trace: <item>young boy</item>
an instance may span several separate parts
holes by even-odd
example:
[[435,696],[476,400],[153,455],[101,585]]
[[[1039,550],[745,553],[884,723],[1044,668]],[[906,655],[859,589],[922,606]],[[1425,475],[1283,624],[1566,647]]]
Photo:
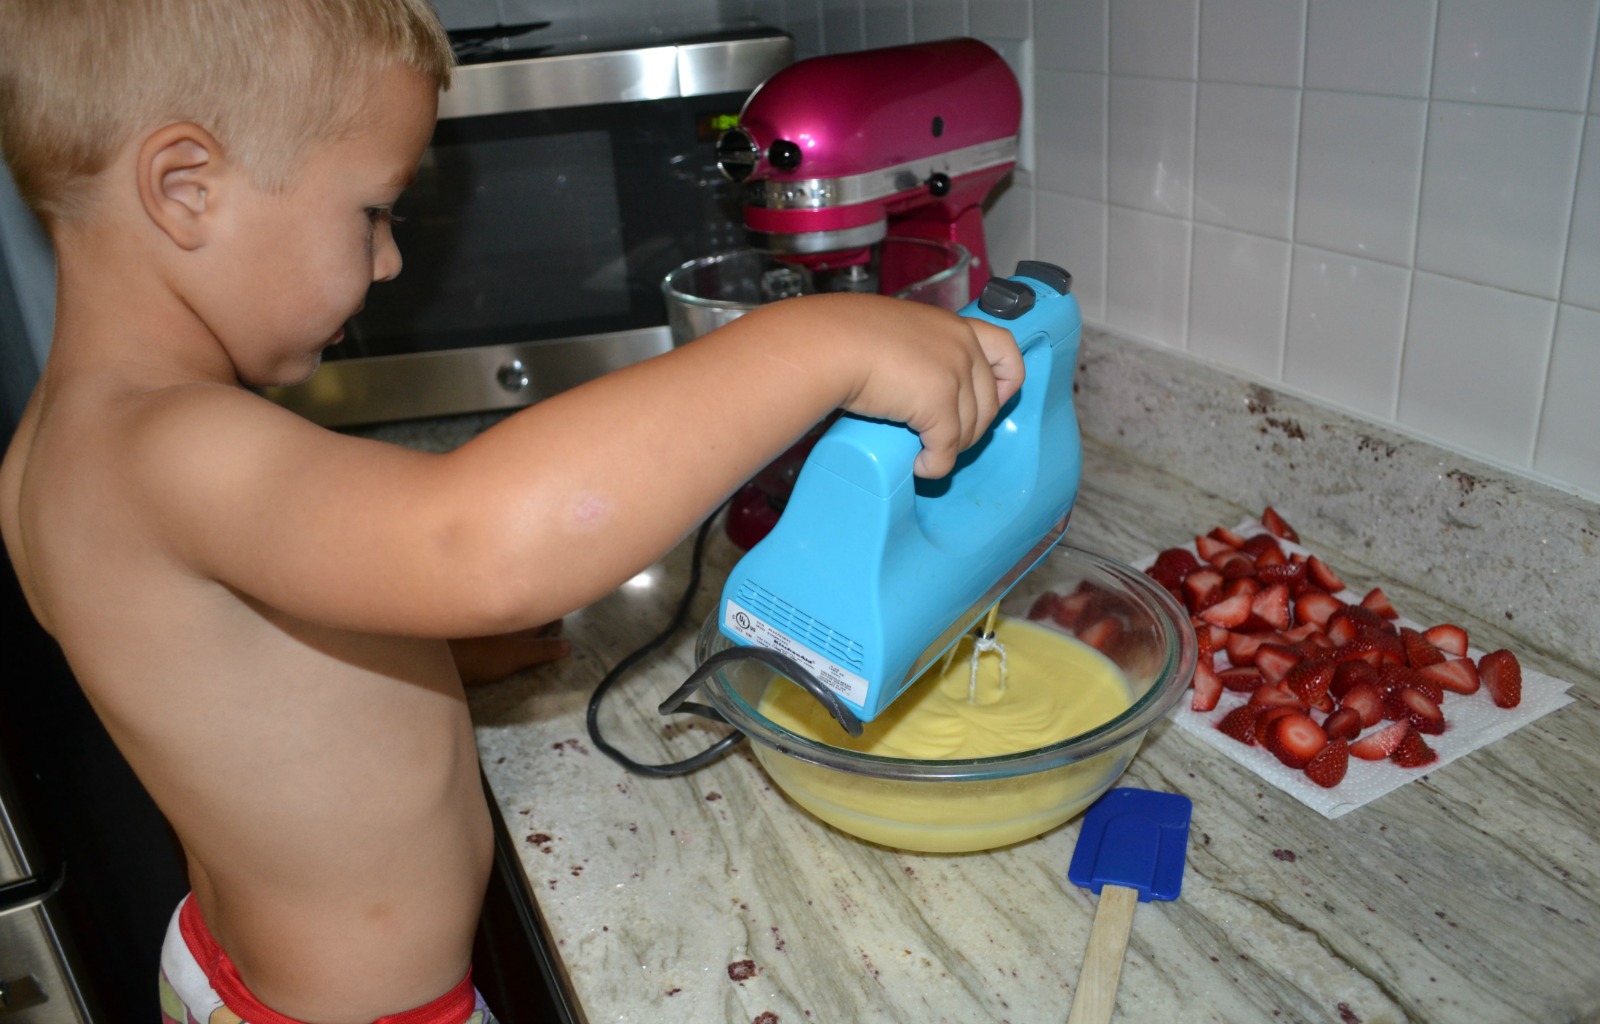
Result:
[[683,348],[527,408],[449,455],[425,454],[322,430],[260,398],[247,387],[303,381],[361,303],[368,285],[400,272],[388,213],[422,158],[452,58],[426,0],[10,0],[0,24],[0,140],[21,192],[49,228],[58,256],[57,328],[49,361],[0,469],[0,517],[6,548],[37,617],[62,645],[91,702],[184,844],[193,891],[176,915],[163,953],[163,1004],[174,1019],[326,1022],[491,1020],[469,983],[470,946],[491,859],[491,829],[452,640],[525,631],[597,599],[666,552],[739,484],[834,407],[908,423],[924,440],[918,472],[942,476],[1020,384],[1021,360],[1007,332],[927,307],[871,296],[804,297],[765,308]]

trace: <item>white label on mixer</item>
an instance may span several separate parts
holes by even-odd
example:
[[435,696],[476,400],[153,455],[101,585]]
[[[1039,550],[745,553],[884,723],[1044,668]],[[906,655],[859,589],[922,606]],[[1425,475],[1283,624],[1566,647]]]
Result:
[[734,601],[728,600],[723,622],[726,627],[754,645],[780,652],[800,663],[828,687],[858,706],[864,706],[868,691],[867,680],[795,641],[792,637],[769,624]]

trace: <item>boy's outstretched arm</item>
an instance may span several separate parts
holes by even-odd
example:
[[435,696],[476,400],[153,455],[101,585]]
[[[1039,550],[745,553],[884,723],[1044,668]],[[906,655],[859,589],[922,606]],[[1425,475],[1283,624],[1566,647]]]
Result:
[[875,296],[829,295],[790,300],[754,311],[711,335],[523,409],[450,454],[425,454],[322,430],[247,394],[200,388],[154,417],[148,499],[162,507],[168,538],[193,569],[287,613],[335,627],[445,638],[506,633],[555,619],[602,596],[658,558],[742,483],[834,408],[906,423],[922,436],[919,475],[942,476],[1021,384],[1022,359],[1005,329],[918,304]]

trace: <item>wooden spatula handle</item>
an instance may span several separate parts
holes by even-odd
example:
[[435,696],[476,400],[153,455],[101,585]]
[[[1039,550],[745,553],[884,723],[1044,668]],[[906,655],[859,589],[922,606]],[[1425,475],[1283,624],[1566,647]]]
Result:
[[1068,1024],[1105,1024],[1111,1020],[1115,1006],[1117,990],[1134,914],[1138,904],[1138,889],[1107,884],[1102,887],[1069,1017]]

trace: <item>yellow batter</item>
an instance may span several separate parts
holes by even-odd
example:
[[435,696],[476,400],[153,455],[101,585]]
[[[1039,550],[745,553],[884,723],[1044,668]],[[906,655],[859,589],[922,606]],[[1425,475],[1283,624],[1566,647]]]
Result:
[[[845,733],[810,694],[783,681],[768,687],[758,710],[775,724],[813,740],[874,755],[917,760],[979,758],[1034,750],[1081,734],[1116,717],[1130,706],[1133,698],[1122,672],[1100,652],[1055,630],[1021,620],[1001,618],[996,633],[1006,652],[1007,670],[1002,684],[998,654],[981,655],[976,687],[972,687],[970,644],[965,643],[948,667],[931,669],[854,738]],[[757,755],[777,783],[801,805],[846,832],[902,849],[948,852],[986,849],[1034,836],[1072,817],[1119,774],[1138,747],[1136,738],[1091,759],[1026,776],[978,781],[922,781],[884,780],[821,768],[756,746]]]

